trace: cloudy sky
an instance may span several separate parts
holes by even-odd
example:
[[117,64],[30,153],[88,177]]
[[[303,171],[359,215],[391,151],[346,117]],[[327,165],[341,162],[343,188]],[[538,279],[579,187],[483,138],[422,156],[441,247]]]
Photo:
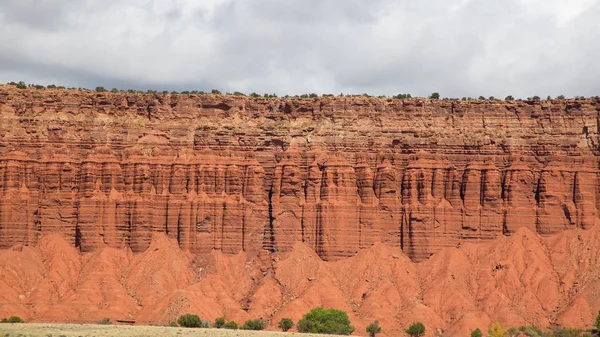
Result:
[[478,96],[493,96],[600,95],[600,0],[235,0],[0,0],[0,82],[16,81],[93,88],[100,85],[106,87],[167,90],[211,90],[286,94],[319,93],[368,93],[374,95],[388,95],[402,93],[424,96],[436,91],[447,97]]

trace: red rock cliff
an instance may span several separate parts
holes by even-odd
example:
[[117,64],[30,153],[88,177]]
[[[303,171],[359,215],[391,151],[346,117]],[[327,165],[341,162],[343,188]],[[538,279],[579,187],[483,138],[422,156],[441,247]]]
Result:
[[233,254],[243,250],[252,254],[264,249],[286,252],[298,241],[306,242],[326,261],[350,256],[378,242],[400,247],[414,260],[422,260],[445,247],[455,247],[462,241],[491,239],[524,227],[545,235],[573,228],[589,228],[598,222],[600,204],[598,174],[600,100],[594,99],[539,101],[443,101],[337,97],[313,99],[267,99],[218,95],[151,95],[27,89],[0,86],[0,249],[19,244],[33,245],[42,234],[59,233],[84,253],[106,245],[141,252],[149,246],[153,232],[164,232],[192,253],[203,253],[214,249]]

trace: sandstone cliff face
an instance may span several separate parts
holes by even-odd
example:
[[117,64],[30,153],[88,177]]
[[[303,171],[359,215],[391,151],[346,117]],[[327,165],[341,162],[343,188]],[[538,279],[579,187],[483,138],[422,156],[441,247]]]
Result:
[[297,242],[303,242],[326,261],[348,257],[379,242],[401,248],[412,260],[423,260],[439,250],[473,240],[486,240],[516,232],[521,226],[544,235],[574,228],[588,229],[598,223],[600,203],[598,173],[600,100],[592,99],[529,102],[400,100],[368,98],[332,97],[316,99],[258,99],[220,95],[142,95],[50,90],[22,90],[0,85],[0,248],[36,244],[41,234],[58,233],[85,253],[104,247],[130,247],[135,253],[148,249],[153,233],[162,232],[192,253],[206,253],[215,249],[231,255],[244,250],[253,256],[263,249],[285,253]]

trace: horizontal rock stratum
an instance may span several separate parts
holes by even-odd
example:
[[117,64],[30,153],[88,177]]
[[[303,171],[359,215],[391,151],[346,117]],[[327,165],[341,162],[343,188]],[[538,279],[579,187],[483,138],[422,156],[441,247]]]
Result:
[[164,233],[186,251],[199,255],[216,249],[227,254],[289,251],[296,242],[302,242],[326,261],[349,257],[380,242],[400,249],[414,261],[421,261],[446,247],[456,247],[465,242],[494,239],[525,227],[544,236],[575,228],[589,229],[598,222],[600,204],[598,174],[600,99],[524,101],[467,101],[412,99],[404,100],[358,97],[326,97],[310,99],[268,99],[220,95],[129,94],[79,91],[19,89],[0,85],[0,247],[7,248],[18,244],[35,245],[42,235],[57,233],[82,252],[93,252],[103,247],[130,248],[135,253],[148,249],[153,233]]

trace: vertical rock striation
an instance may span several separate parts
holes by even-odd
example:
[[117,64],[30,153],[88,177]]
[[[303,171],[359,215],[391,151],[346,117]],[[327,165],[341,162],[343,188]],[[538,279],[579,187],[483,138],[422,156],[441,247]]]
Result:
[[413,260],[423,260],[444,247],[455,247],[465,240],[486,240],[516,232],[521,226],[546,235],[572,228],[590,228],[598,222],[600,186],[598,182],[598,139],[600,104],[598,99],[539,101],[434,101],[419,99],[402,100],[353,97],[327,97],[316,99],[268,99],[214,95],[113,94],[82,91],[36,90],[0,86],[0,247],[5,248],[18,244],[33,245],[45,233],[59,233],[85,253],[106,246],[131,248],[135,253],[147,250],[154,232],[164,232],[192,253],[205,253],[215,249],[231,255],[244,250],[253,254],[263,249],[286,252],[299,240],[313,248],[323,259],[332,260],[350,256],[379,242],[402,248]]

